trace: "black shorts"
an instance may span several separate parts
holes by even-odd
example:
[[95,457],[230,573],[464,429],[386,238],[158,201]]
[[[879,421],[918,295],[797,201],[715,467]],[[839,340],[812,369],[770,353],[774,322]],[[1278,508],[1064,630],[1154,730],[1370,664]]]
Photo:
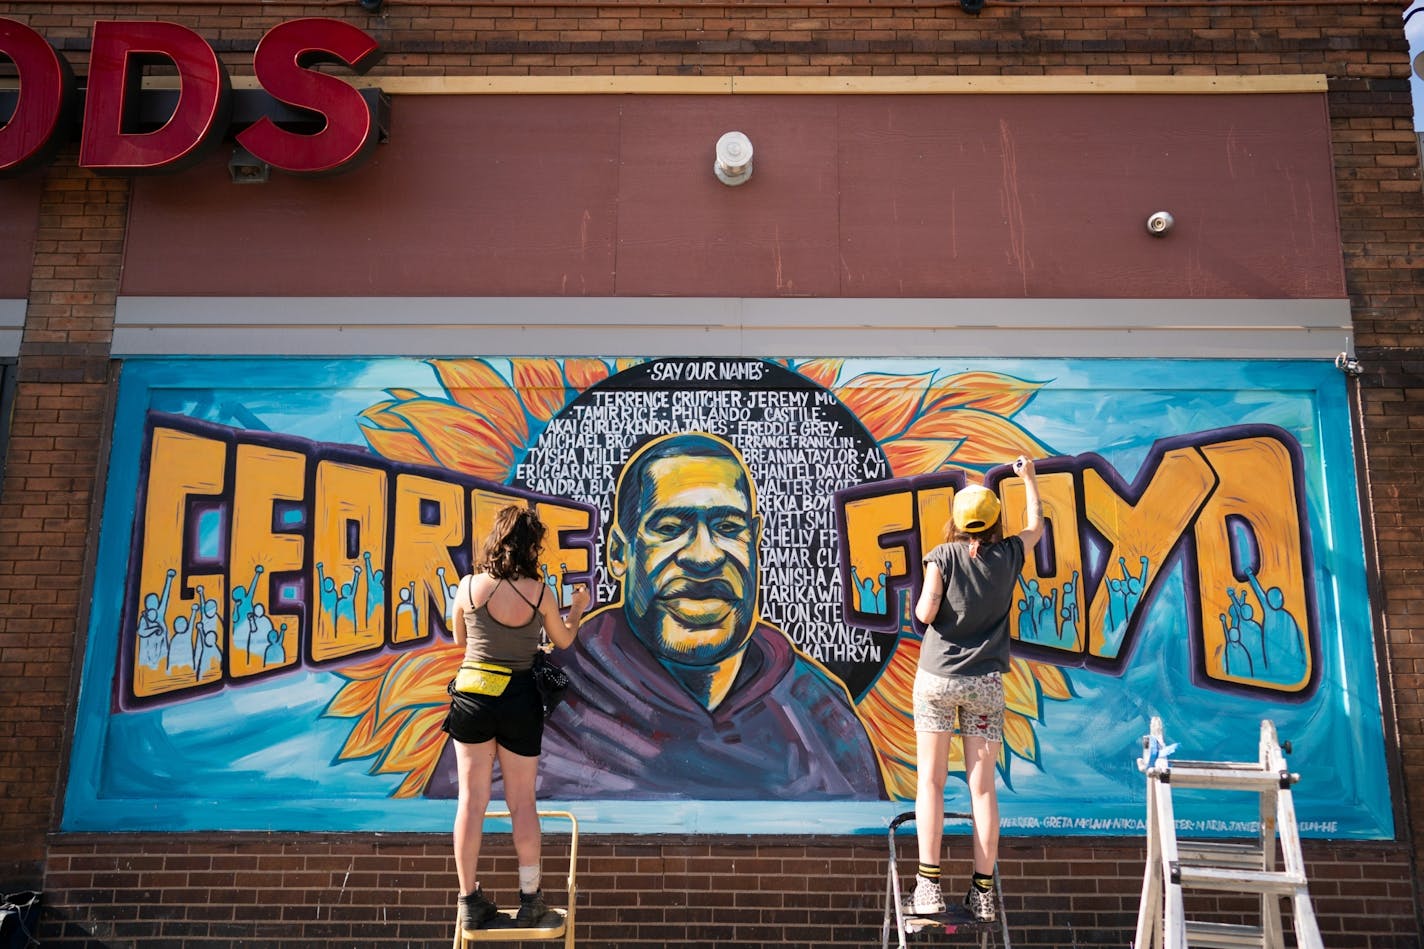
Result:
[[544,722],[542,704],[531,672],[516,672],[501,695],[491,696],[451,692],[451,706],[442,727],[454,740],[474,745],[494,739],[499,746],[521,756],[537,757],[541,751]]

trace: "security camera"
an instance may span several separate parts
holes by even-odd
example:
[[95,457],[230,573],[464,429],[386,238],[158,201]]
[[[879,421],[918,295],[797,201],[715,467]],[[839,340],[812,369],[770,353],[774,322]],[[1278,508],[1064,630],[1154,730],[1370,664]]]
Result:
[[1174,218],[1168,211],[1158,211],[1153,213],[1147,218],[1146,225],[1148,232],[1156,236],[1162,236],[1174,226]]

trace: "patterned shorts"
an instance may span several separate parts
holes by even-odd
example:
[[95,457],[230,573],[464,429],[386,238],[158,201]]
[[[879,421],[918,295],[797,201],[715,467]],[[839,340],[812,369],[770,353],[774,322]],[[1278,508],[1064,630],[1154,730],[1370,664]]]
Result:
[[1002,742],[1005,700],[1001,673],[995,672],[983,675],[946,677],[917,669],[913,692],[913,707],[915,730],[927,732],[956,732],[968,737],[981,737],[991,742]]

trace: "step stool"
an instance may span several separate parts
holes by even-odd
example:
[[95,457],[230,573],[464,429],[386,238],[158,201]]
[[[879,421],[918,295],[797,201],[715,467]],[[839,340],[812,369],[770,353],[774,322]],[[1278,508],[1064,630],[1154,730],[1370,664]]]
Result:
[[[1176,745],[1166,745],[1161,720],[1155,716],[1143,741],[1144,753],[1137,763],[1147,782],[1147,844],[1146,865],[1134,946],[1138,949],[1185,949],[1189,947],[1283,949],[1281,900],[1290,898],[1298,949],[1324,949],[1309,894],[1291,790],[1299,775],[1288,772],[1273,722],[1262,720],[1257,762],[1181,761],[1169,759]],[[1172,800],[1173,787],[1253,792],[1259,795],[1259,828],[1256,840],[1243,843],[1217,840],[1177,840]],[[1185,920],[1183,891],[1189,889],[1259,894],[1261,922],[1260,926]],[[1280,843],[1283,867],[1276,869],[1276,840]]]
[[[574,814],[564,811],[537,811],[539,817],[566,820],[570,826],[567,886],[567,908],[551,908],[540,926],[527,928],[515,926],[516,909],[503,910],[487,925],[477,930],[465,930],[461,927],[457,909],[453,949],[465,949],[473,943],[551,940],[563,938],[565,949],[575,949],[576,874],[578,847],[578,822]],[[508,811],[486,812],[485,820],[511,817]]]
[[[889,949],[892,925],[897,936],[897,949],[906,949],[908,937],[923,937],[936,934],[978,936],[980,949],[987,949],[994,930],[1000,931],[1002,949],[1012,949],[997,868],[994,877],[994,899],[997,918],[995,922],[978,922],[960,906],[949,905],[945,914],[922,916],[913,913],[912,900],[903,897],[897,863],[896,831],[903,825],[915,821],[915,812],[903,812],[890,822],[887,835],[889,852],[884,917],[882,927],[882,949]],[[945,812],[944,821],[966,821],[972,824],[972,814]]]

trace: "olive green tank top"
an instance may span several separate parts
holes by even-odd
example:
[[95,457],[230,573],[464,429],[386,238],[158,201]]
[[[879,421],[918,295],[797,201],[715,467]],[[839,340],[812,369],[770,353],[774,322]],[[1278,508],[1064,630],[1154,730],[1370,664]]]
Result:
[[486,603],[476,606],[473,601],[473,584],[468,587],[471,608],[464,612],[467,639],[465,653],[465,661],[491,663],[504,666],[516,672],[526,671],[532,667],[534,653],[540,643],[543,624],[540,609],[545,590],[542,586],[538,601],[531,603],[517,587],[509,585],[534,612],[529,621],[519,626],[506,626],[490,615]]

